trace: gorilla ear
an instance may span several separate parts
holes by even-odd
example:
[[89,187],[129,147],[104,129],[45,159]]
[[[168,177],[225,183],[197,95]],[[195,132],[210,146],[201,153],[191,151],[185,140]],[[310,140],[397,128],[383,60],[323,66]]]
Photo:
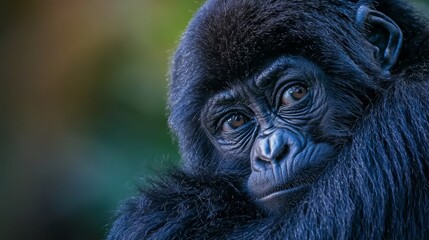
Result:
[[374,55],[379,61],[383,70],[389,72],[395,64],[397,60],[402,46],[403,38],[402,31],[392,19],[380,12],[372,10],[365,6],[360,6],[357,12],[357,23],[366,34],[367,39],[374,47]]

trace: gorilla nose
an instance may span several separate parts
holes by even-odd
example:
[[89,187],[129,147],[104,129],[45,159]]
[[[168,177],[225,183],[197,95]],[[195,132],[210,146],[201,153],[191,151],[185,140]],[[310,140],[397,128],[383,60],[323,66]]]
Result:
[[282,161],[286,158],[290,151],[290,148],[287,134],[282,131],[275,131],[267,136],[261,136],[256,139],[252,151],[252,166],[254,170],[258,171],[264,169]]

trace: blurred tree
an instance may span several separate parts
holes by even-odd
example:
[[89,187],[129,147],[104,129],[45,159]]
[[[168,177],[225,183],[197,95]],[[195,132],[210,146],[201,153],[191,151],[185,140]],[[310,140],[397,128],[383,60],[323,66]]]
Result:
[[120,199],[134,191],[135,177],[151,175],[168,165],[177,163],[178,155],[166,126],[166,77],[169,55],[192,14],[200,4],[195,2],[181,3],[162,0],[126,0],[122,1],[96,0],[57,1],[53,0],[25,1],[1,1],[0,36],[0,51],[1,55],[0,76],[2,80],[1,95],[0,148],[3,159],[0,163],[1,192],[0,239],[98,239],[103,237],[113,212]]

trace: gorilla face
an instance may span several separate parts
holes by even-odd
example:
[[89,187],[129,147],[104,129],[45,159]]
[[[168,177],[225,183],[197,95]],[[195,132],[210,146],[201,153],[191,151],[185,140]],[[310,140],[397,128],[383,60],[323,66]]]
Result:
[[[334,37],[330,42],[319,36],[313,39],[313,34],[320,34],[317,28],[312,28],[304,40],[289,24],[286,32],[281,32],[280,27],[269,30],[278,34],[279,38],[267,37],[280,51],[269,54],[260,52],[262,48],[271,49],[257,34],[253,42],[225,31],[233,29],[233,23],[222,28],[207,21],[207,28],[201,28],[201,34],[206,34],[207,29],[216,30],[215,38],[210,35],[201,47],[207,51],[207,55],[197,55],[202,63],[199,68],[207,76],[200,76],[201,82],[196,83],[198,96],[208,95],[200,116],[202,128],[211,143],[206,149],[216,149],[216,155],[202,159],[223,159],[217,169],[232,165],[248,166],[250,174],[247,180],[247,191],[257,204],[268,213],[273,214],[286,211],[300,202],[317,179],[323,174],[327,164],[336,160],[336,153],[340,152],[344,143],[348,142],[352,134],[354,124],[365,115],[365,111],[378,94],[377,89],[389,74],[390,68],[395,64],[402,42],[402,32],[391,19],[379,12],[362,7],[357,10],[355,26],[362,29],[367,28],[366,35],[358,35],[348,42],[338,42]],[[360,68],[356,59],[351,58],[358,54],[353,52],[345,52],[353,41],[361,41],[367,47],[361,59],[371,59],[371,69]],[[344,29],[336,29],[346,36]],[[260,42],[259,46],[251,45],[255,42]],[[309,24],[317,24],[309,19]],[[232,54],[236,49],[237,55]],[[370,75],[365,71],[372,71]]]
[[[353,128],[377,99],[389,78],[390,70],[396,62],[402,43],[402,32],[388,16],[365,7],[344,9],[354,18],[333,15],[328,11],[319,11],[319,6],[308,5],[309,11],[299,16],[294,10],[287,13],[272,8],[294,9],[307,4],[303,2],[278,1],[276,5],[260,2],[248,3],[244,1],[225,3],[232,5],[228,9],[232,15],[223,12],[214,1],[209,1],[191,23],[174,59],[170,97],[171,110],[170,124],[178,136],[186,168],[191,172],[211,172],[232,171],[245,176],[243,181],[250,196],[265,212],[272,214],[282,213],[297,205],[325,172],[326,165],[337,162],[338,154],[354,135]],[[257,15],[259,21],[243,21]],[[235,16],[235,21],[228,22],[229,17]],[[214,11],[205,11],[213,7]]]
[[319,67],[304,58],[290,56],[277,59],[270,63],[264,70],[245,80],[240,84],[233,85],[211,97],[202,114],[203,123],[218,150],[232,161],[249,161],[251,166],[251,173],[247,185],[250,193],[261,207],[272,213],[281,211],[295,205],[304,195],[308,191],[309,187],[321,174],[334,148],[326,139],[321,138],[320,125],[330,116],[329,102],[324,85],[329,80]]

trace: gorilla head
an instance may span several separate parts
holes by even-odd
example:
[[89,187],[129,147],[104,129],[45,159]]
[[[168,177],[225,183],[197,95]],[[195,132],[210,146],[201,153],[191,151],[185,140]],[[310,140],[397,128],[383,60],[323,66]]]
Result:
[[401,31],[394,21],[384,14],[375,10],[370,10],[367,6],[346,1],[209,1],[197,14],[183,37],[172,67],[170,102],[171,111],[170,124],[178,136],[187,169],[193,171],[251,171],[246,188],[258,204],[271,213],[294,206],[323,173],[326,165],[336,161],[336,156],[344,144],[350,140],[355,124],[365,113],[389,82],[391,70],[397,61],[403,38]]

